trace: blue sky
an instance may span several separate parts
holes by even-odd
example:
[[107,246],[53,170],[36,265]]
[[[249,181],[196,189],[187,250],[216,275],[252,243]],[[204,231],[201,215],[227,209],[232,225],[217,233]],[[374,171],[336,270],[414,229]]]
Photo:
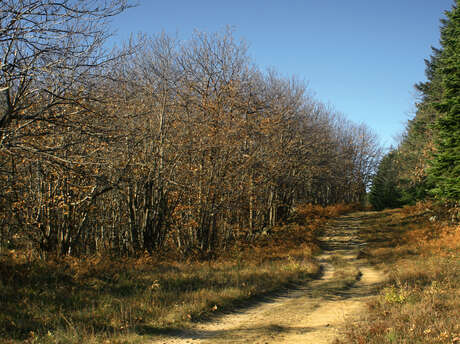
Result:
[[221,31],[228,25],[232,26],[236,37],[244,39],[249,44],[249,54],[257,65],[263,69],[273,67],[285,76],[295,75],[308,83],[310,89],[319,101],[333,105],[335,109],[356,123],[364,122],[378,134],[383,145],[388,146],[395,143],[393,138],[402,132],[406,121],[413,116],[416,97],[413,84],[425,80],[424,72],[425,68],[424,59],[429,57],[432,46],[439,46],[439,21],[445,10],[449,10],[453,4],[452,0],[262,0],[233,0],[227,1],[213,0],[138,0],[140,5],[113,19],[112,25],[117,32],[114,40],[126,40],[131,33],[157,34],[163,31],[185,39],[195,30],[210,32]]

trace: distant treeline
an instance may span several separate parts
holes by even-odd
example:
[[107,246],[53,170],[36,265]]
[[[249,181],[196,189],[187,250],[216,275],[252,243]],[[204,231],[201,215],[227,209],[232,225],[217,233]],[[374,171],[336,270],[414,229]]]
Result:
[[414,85],[419,94],[419,99],[416,105],[417,110],[415,117],[408,122],[406,130],[398,147],[392,150],[382,159],[371,190],[370,199],[375,208],[397,207],[406,204],[412,204],[422,199],[433,198],[453,206],[458,205],[460,198],[460,16],[459,1],[455,0],[453,8],[446,12],[446,18],[442,19],[440,49],[432,48],[433,53],[426,63],[426,73],[427,81]]
[[312,97],[302,82],[280,76],[274,71],[262,72],[249,60],[244,43],[236,42],[230,31],[213,34],[196,33],[185,43],[164,34],[152,37],[139,37],[117,51],[109,54],[103,50],[107,30],[105,20],[129,7],[125,1],[113,1],[105,8],[97,1],[23,1],[5,0],[0,3],[0,40],[5,51],[0,72],[0,246],[4,249],[22,247],[60,255],[77,255],[97,253],[128,254],[174,252],[184,255],[209,255],[222,251],[241,240],[256,240],[256,234],[286,221],[296,206],[303,203],[324,204],[362,202],[379,159],[380,151],[373,133],[363,125],[355,125]]

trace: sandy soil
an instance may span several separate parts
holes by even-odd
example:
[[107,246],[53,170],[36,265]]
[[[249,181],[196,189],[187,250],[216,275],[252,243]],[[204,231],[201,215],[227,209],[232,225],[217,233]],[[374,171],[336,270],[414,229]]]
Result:
[[196,324],[193,329],[156,339],[152,343],[178,344],[219,343],[296,343],[312,343],[319,344],[332,343],[340,334],[346,320],[351,319],[357,321],[365,309],[367,301],[376,293],[377,287],[385,278],[383,273],[374,269],[358,259],[359,248],[364,244],[358,239],[358,232],[362,224],[361,218],[368,215],[365,213],[355,213],[329,223],[320,239],[324,252],[316,258],[320,261],[323,271],[322,277],[298,289],[287,292],[283,295],[260,303],[248,309],[222,316],[211,322]]

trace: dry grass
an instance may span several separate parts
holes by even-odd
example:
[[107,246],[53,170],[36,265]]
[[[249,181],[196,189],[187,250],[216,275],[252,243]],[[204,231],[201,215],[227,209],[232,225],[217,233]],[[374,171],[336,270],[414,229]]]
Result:
[[252,299],[310,278],[319,271],[306,254],[303,259],[287,257],[280,261],[249,262],[236,259],[230,262],[159,263],[147,257],[143,259],[110,260],[106,258],[96,257],[83,260],[69,259],[56,262],[27,262],[3,256],[1,268],[1,286],[0,337],[4,340],[52,343],[75,343],[92,338],[97,342],[105,338],[115,338],[129,333],[134,334],[153,333],[157,330],[184,326],[187,322],[197,320],[216,312],[230,309]]
[[303,224],[311,222],[313,220],[319,220],[317,219],[325,220],[339,216],[361,208],[361,204],[344,204],[339,204],[323,207],[319,205],[308,204],[300,205],[296,208],[292,218],[296,223]]
[[134,258],[88,257],[82,259],[72,258],[39,260],[23,252],[11,251],[0,257],[0,343],[59,343],[142,342],[146,335],[152,335],[185,327],[188,323],[243,306],[263,296],[312,278],[319,271],[311,256],[317,249],[314,242],[321,225],[329,218],[351,210],[352,206],[321,207],[308,205],[299,208],[290,223],[273,229],[270,233],[254,242],[236,246],[213,261],[191,261],[165,260],[149,256]]
[[436,343],[455,344],[460,343],[460,263],[460,226],[441,220],[443,216],[429,204],[420,203],[416,206],[404,208],[400,210],[384,212],[384,216],[369,221],[369,231],[363,235],[372,242],[363,254],[368,259],[391,273],[390,281],[380,294],[369,306],[369,312],[366,319],[361,323],[349,326],[344,343]]

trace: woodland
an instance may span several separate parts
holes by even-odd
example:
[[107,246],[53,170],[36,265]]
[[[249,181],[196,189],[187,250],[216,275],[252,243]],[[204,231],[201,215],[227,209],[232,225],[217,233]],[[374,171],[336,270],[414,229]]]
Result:
[[[303,80],[260,68],[250,57],[246,43],[237,39],[230,28],[214,33],[194,32],[187,41],[164,33],[154,35],[140,34],[110,50],[110,20],[136,4],[130,0],[0,0],[0,343],[143,343],[167,337],[177,343],[198,322],[226,312],[269,301],[280,292],[302,288],[313,296],[320,291],[307,289],[323,276],[325,262],[320,261],[321,237],[328,225],[339,248],[346,236],[355,231],[353,263],[336,255],[329,260],[334,269],[326,288],[330,299],[341,300],[364,276],[357,267],[372,266],[388,278],[366,294],[370,301],[361,322],[351,324],[343,331],[345,343],[460,343],[460,326],[458,322],[460,275],[460,11],[457,0],[441,21],[441,41],[426,61],[426,80],[417,84],[416,114],[409,120],[398,146],[384,151],[375,133],[364,124],[353,123],[329,105],[319,102]],[[259,330],[276,342],[284,332],[298,330],[293,323],[285,328],[274,324],[249,332],[260,342]],[[314,328],[303,325],[299,332],[311,332]],[[320,330],[337,331],[328,324]]]
[[187,42],[162,34],[152,36],[141,35],[110,52],[105,47],[108,33],[107,20],[132,6],[126,0],[106,2],[104,7],[97,1],[4,0],[0,6],[2,56],[0,80],[0,247],[32,250],[40,255],[77,256],[92,254],[137,255],[142,253],[210,257],[241,241],[250,242],[287,220],[298,205],[309,203],[321,205],[363,202],[381,153],[376,136],[366,125],[352,123],[330,107],[315,100],[304,83],[296,79],[282,76],[274,70],[262,71],[249,58],[245,44],[236,40],[230,30],[209,34],[197,32]]
[[432,199],[443,204],[449,208],[458,208],[460,197],[460,38],[460,13],[458,0],[456,0],[452,9],[445,12],[445,17],[441,20],[440,37],[440,48],[432,47],[432,55],[425,60],[426,68],[426,80],[415,85],[418,95],[415,115],[407,124],[406,129],[397,147],[390,150],[382,159],[375,177],[370,194],[370,203],[378,210],[412,204],[420,201]]

